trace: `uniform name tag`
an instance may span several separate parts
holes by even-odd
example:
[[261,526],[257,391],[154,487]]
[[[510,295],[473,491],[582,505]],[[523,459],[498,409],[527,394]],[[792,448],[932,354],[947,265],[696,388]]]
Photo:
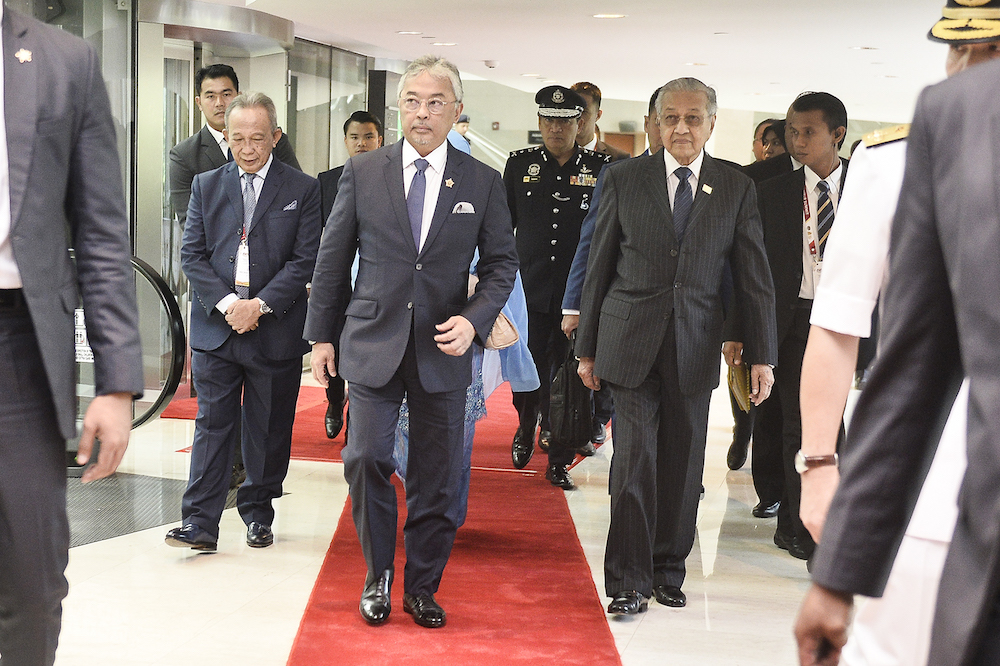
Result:
[[245,242],[240,242],[238,249],[236,263],[235,280],[235,284],[239,286],[249,287],[249,281],[250,277],[249,270],[249,256],[248,247]]

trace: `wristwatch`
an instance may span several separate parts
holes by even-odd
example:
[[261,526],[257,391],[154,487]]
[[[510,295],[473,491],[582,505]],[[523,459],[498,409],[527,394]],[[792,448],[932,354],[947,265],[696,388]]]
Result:
[[263,300],[258,298],[260,305],[260,310],[261,314],[271,314],[273,311]]
[[795,455],[794,462],[796,472],[801,474],[813,468],[827,466],[839,466],[839,456],[835,453],[827,455],[815,456],[805,456],[800,449]]

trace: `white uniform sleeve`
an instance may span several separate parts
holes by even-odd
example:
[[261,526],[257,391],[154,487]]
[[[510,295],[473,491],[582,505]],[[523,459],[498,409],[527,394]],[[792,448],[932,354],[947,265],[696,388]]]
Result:
[[851,159],[843,196],[839,203],[835,220],[824,254],[821,279],[812,308],[811,324],[839,333],[865,338],[871,334],[871,316],[887,273],[890,233],[901,187],[905,165],[906,141],[897,141],[891,144],[869,148],[863,145],[858,148]]

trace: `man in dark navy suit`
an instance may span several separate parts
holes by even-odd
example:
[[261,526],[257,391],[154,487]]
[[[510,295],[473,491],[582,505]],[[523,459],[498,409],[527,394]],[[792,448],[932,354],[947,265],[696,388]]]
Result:
[[281,496],[281,486],[289,463],[292,425],[300,381],[302,355],[309,350],[301,337],[306,313],[306,285],[313,271],[321,227],[319,182],[273,158],[272,151],[280,136],[273,101],[259,92],[238,95],[226,110],[226,134],[235,162],[195,177],[181,253],[183,269],[194,289],[195,299],[191,315],[192,374],[199,401],[189,482],[182,505],[183,526],[169,531],[166,540],[169,545],[212,551],[216,549],[220,519],[225,503],[232,452],[240,438],[247,476],[237,494],[237,506],[248,528],[246,540],[252,548],[272,545],[273,499]]

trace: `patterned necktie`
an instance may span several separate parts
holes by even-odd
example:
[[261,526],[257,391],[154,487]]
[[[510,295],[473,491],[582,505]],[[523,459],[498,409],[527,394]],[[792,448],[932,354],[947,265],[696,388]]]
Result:
[[673,216],[674,229],[679,244],[682,240],[688,224],[693,200],[689,178],[693,172],[688,168],[682,166],[674,171],[674,175],[677,176],[680,182],[675,193],[674,201]]
[[[241,239],[241,243],[245,243],[249,232],[256,205],[256,196],[253,183],[255,174],[249,173],[244,173],[245,185],[243,193],[244,217]],[[249,299],[249,287],[237,284],[235,288],[237,296],[242,299]],[[236,265],[234,266],[234,282],[235,278]]]
[[826,243],[834,222],[835,214],[833,204],[829,194],[830,186],[825,180],[821,180],[818,184],[820,190],[817,203],[818,211],[817,215],[818,221],[817,229],[819,240],[819,255],[822,260]]
[[425,171],[429,164],[427,160],[421,158],[413,161],[417,171],[412,180],[407,198],[407,209],[414,241],[416,247],[419,253],[426,182]]

